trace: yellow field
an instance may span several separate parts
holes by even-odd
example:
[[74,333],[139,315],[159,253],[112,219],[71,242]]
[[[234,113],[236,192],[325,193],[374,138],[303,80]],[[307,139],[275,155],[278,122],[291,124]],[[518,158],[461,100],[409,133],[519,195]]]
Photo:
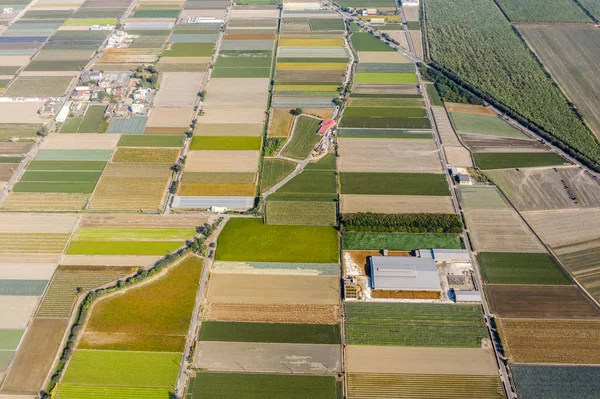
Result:
[[275,66],[277,70],[345,70],[348,64],[344,63],[279,63]]
[[297,39],[283,38],[279,40],[279,46],[286,47],[290,46],[307,47],[311,46],[326,47],[337,47],[335,46],[343,47],[344,43],[343,39],[339,38],[323,39]]
[[273,108],[271,112],[271,122],[268,134],[270,138],[271,137],[288,137],[292,125],[293,119],[293,115],[290,113],[291,109],[285,108]]
[[237,183],[189,183],[183,182],[180,186],[178,195],[183,196],[255,196],[255,184]]

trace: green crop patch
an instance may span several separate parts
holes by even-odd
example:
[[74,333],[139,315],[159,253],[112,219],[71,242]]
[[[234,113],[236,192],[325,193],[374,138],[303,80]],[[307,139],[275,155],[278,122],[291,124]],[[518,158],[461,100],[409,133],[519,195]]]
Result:
[[357,73],[407,73],[412,72],[414,75],[415,69],[413,63],[366,63],[360,62],[357,68]]
[[295,176],[288,182],[281,187],[274,193],[268,197],[269,200],[286,201],[332,201],[336,199],[336,180],[334,171],[307,170]]
[[346,320],[346,342],[350,345],[424,346],[429,347],[466,347],[481,348],[481,339],[488,338],[488,332],[485,325],[481,306],[477,305],[383,303],[354,302],[345,302],[344,309]]
[[275,185],[288,175],[294,171],[296,167],[296,163],[285,159],[265,158],[263,164],[261,180],[261,190],[262,192],[266,191]]
[[0,164],[13,163],[20,163],[23,159],[23,157],[8,157],[0,156]]
[[382,107],[405,108],[405,107],[412,108],[424,108],[424,101],[420,98],[397,98],[363,97],[361,98],[351,98],[348,103],[348,108],[355,107]]
[[78,130],[79,133],[95,133],[99,131],[100,124],[104,117],[104,113],[107,106],[103,105],[90,105],[87,110]]
[[216,398],[231,399],[241,398],[248,399],[323,399],[342,398],[341,384],[336,381],[335,377],[331,376],[284,375],[266,374],[214,373],[199,373],[190,382],[190,399],[212,399]]
[[568,162],[567,161],[555,153],[551,152],[545,153],[512,153],[477,153],[473,154],[475,163],[478,168],[485,170],[496,169],[519,168],[562,165]]
[[66,254],[75,255],[150,255],[163,256],[183,246],[184,242],[156,241],[107,241],[88,240],[84,241],[75,241],[71,243]]
[[101,172],[93,171],[89,172],[85,171],[26,171],[21,178],[20,182],[53,182],[62,183],[66,182],[75,183],[93,183],[97,182],[101,175]]
[[341,31],[345,30],[344,21],[340,18],[325,19],[317,18],[313,19],[309,19],[309,23],[310,25],[311,31]]
[[266,204],[265,219],[265,223],[269,224],[284,225],[301,225],[324,226],[333,226],[337,225],[337,207],[335,202],[329,201],[322,202],[318,201],[293,201],[291,196],[288,200],[280,201],[268,200]]
[[374,173],[352,172],[341,172],[340,177],[342,194],[361,194],[384,195],[437,195],[446,196],[450,194],[447,182],[444,175],[440,174],[410,173]]
[[498,4],[511,22],[518,23],[582,23],[584,24],[592,22],[582,9],[574,2],[569,0],[529,0],[525,2],[516,0],[498,0]]
[[133,387],[111,386],[106,385],[102,386],[76,385],[70,384],[60,384],[54,397],[57,399],[77,399],[84,398],[88,399],[125,398],[163,399],[168,398],[172,391],[170,388],[145,388]]
[[478,254],[478,260],[482,270],[484,281],[491,284],[530,284],[553,285],[570,285],[571,281],[550,255],[541,253],[497,253],[483,252]]
[[173,43],[170,49],[163,52],[161,57],[208,57],[212,56],[213,49],[214,47],[214,43],[187,43]]
[[455,214],[429,213],[414,213],[392,214],[365,212],[358,213],[343,213],[340,218],[341,231],[364,232],[396,232],[419,233],[455,233],[460,234],[463,230],[463,224],[460,216]]
[[336,230],[332,227],[292,226],[264,225],[260,219],[237,218],[229,220],[218,238],[218,248],[215,260],[274,262],[327,263],[338,262],[337,235]]
[[182,147],[186,138],[182,134],[182,136],[138,135],[124,135],[119,139],[118,146],[121,147]]
[[317,344],[341,344],[340,325],[338,324],[331,325],[325,324],[305,324],[283,323],[256,323],[209,321],[203,321],[199,337],[199,341],[251,342],[284,343]]
[[190,150],[260,150],[262,141],[262,137],[229,136],[195,136],[192,140]]
[[427,248],[461,249],[462,245],[459,234],[441,234],[421,233],[417,234],[411,233],[373,233],[351,232],[344,232],[342,235],[342,248],[346,250],[376,250],[385,249],[403,251],[411,251],[416,249]]
[[369,72],[357,72],[355,79],[356,84],[418,84],[416,74],[412,73],[391,73]]
[[305,166],[304,170],[327,171],[336,171],[336,155],[333,153],[328,153],[316,162],[310,162]]
[[85,194],[92,193],[96,185],[96,182],[86,182],[82,183],[78,182],[17,182],[13,188],[14,192],[48,193],[80,193]]
[[82,117],[77,117],[79,118],[68,118],[64,123],[61,128],[60,133],[77,133],[81,124],[83,119]]
[[404,117],[365,117],[343,116],[340,126],[348,128],[382,128],[419,129],[430,129],[431,127],[429,118],[422,118],[414,117],[416,118]]
[[281,153],[282,156],[300,160],[306,159],[311,153],[316,145],[322,137],[317,132],[322,120],[304,116],[297,117],[291,139],[284,148]]
[[271,68],[253,68],[241,67],[239,68],[216,68],[212,74],[212,77],[217,78],[269,78],[271,74]]
[[25,331],[21,329],[0,329],[0,350],[13,350],[17,348]]
[[131,16],[134,18],[175,18],[179,16],[180,10],[177,9],[173,10],[161,10],[157,9],[155,10],[148,9],[144,10],[138,10]]
[[369,33],[365,32],[353,32],[351,38],[352,45],[356,51],[394,51],[393,49]]
[[344,118],[349,117],[395,117],[418,118],[426,117],[427,114],[424,108],[399,108],[377,107],[355,107],[351,106],[344,110]]
[[103,161],[40,161],[34,160],[27,166],[27,171],[103,171],[107,163]]
[[483,115],[458,112],[450,112],[449,114],[456,129],[459,133],[468,133],[494,136],[518,138],[526,138],[526,136],[520,131],[499,117],[487,115]]
[[89,60],[85,59],[83,60],[59,61],[33,61],[29,63],[25,69],[27,71],[36,71],[40,72],[47,71],[81,71],[87,64]]
[[170,388],[175,385],[182,355],[177,353],[131,352],[84,350],[79,348],[73,354],[62,382],[66,384],[98,385],[142,387],[161,387]]
[[592,398],[597,396],[600,391],[600,367],[596,366],[554,365],[511,364],[511,372],[516,388],[516,390],[520,398],[542,399],[559,399],[568,397],[573,398]]

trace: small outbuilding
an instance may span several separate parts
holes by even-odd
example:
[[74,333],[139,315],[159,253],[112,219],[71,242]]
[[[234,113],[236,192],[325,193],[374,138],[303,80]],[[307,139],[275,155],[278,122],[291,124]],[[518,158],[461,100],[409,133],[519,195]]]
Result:
[[[435,299],[440,297],[442,289],[436,264],[433,259],[397,256],[372,256],[369,261],[370,265],[371,278],[371,282],[374,294],[378,291],[393,291],[395,295],[373,295],[373,297],[406,298],[425,299]],[[413,294],[403,295],[402,292],[413,292]],[[414,292],[419,292],[423,295],[415,295]]]

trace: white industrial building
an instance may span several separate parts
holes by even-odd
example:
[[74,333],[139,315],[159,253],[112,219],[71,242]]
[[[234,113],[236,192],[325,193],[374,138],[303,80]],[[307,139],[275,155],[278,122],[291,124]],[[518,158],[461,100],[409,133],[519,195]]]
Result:
[[369,260],[371,276],[371,283],[374,290],[411,291],[424,291],[441,292],[442,289],[437,267],[435,261],[430,258],[425,258],[393,256],[372,256]]

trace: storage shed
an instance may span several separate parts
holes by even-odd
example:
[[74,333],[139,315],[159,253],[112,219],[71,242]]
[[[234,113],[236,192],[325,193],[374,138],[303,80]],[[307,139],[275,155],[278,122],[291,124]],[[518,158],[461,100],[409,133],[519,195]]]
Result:
[[372,256],[370,259],[371,282],[374,290],[409,291],[429,291],[440,292],[442,289],[435,261],[431,259],[413,257],[379,256]]

